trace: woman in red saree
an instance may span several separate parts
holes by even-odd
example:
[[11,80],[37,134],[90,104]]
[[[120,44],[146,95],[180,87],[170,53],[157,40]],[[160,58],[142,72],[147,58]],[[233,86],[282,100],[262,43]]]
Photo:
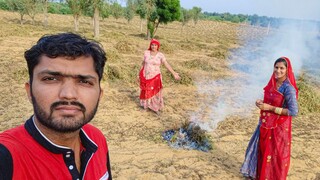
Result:
[[157,39],[152,39],[150,43],[149,48],[144,53],[144,58],[141,69],[138,76],[140,81],[140,104],[144,109],[148,109],[148,108],[152,110],[158,114],[160,110],[164,107],[162,92],[162,78],[160,68],[161,65],[164,64],[166,68],[170,71],[176,80],[179,80],[180,78],[179,74],[174,71],[167,61],[163,53],[159,52],[160,43]]
[[296,116],[298,112],[298,105],[297,101],[298,95],[298,90],[295,79],[290,60],[284,56],[275,61],[273,73],[267,85],[264,89],[264,100],[256,100],[256,106],[261,110],[260,113],[259,124],[256,131],[250,141],[246,153],[245,160],[241,168],[241,173],[245,176],[253,179],[266,180],[285,180],[289,171],[291,148],[291,126],[292,116]]

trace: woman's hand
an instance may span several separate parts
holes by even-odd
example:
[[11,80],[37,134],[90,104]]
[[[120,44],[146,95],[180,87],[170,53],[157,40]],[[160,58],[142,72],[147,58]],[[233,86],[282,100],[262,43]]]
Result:
[[274,106],[270,105],[266,103],[263,103],[263,100],[259,99],[256,101],[256,105],[260,110],[269,111],[274,111]]
[[261,99],[257,99],[255,103],[255,104],[259,109],[259,105],[260,107],[263,103],[263,100]]
[[176,80],[180,80],[181,78],[178,73],[173,73],[173,75]]

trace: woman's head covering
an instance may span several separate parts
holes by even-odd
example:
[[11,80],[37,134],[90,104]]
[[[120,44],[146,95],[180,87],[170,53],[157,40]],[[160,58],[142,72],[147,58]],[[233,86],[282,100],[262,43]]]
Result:
[[151,44],[156,44],[158,46],[157,50],[159,50],[160,46],[160,42],[158,40],[154,39],[153,38],[150,42],[148,50],[151,50]]
[[[293,71],[290,60],[288,59],[290,58],[285,57],[281,57],[281,59],[284,59],[286,61],[287,65],[287,78],[292,86],[295,88],[296,92],[296,96],[298,99],[298,89],[296,83],[295,77]],[[267,85],[264,89],[267,90],[272,88],[276,88],[276,81],[275,74],[273,73]]]

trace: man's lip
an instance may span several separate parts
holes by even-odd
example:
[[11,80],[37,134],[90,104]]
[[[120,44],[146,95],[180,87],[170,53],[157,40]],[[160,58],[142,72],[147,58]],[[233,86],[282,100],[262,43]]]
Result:
[[74,111],[79,111],[82,109],[80,107],[71,105],[60,105],[58,106],[54,109],[59,110]]

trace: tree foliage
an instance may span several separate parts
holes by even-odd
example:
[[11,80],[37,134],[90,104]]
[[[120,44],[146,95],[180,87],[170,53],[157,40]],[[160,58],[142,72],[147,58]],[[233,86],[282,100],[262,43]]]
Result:
[[76,32],[79,30],[79,19],[82,14],[87,6],[89,5],[89,1],[87,0],[66,0],[67,3],[73,15],[74,19],[74,28]]
[[135,5],[134,0],[127,0],[126,6],[124,14],[125,19],[129,22],[128,23],[132,20],[135,14],[136,9]]
[[161,23],[167,24],[168,22],[172,22],[180,19],[180,0],[146,0],[147,8],[147,27],[148,31],[147,36],[152,38],[154,36],[159,25]]
[[[74,21],[75,31],[78,31],[79,21],[79,17],[82,15],[93,17],[95,22],[93,22],[96,34],[96,29],[100,17],[107,18],[111,15],[117,19],[124,16],[129,22],[134,16],[134,12],[141,17],[140,30],[142,33],[142,23],[145,18],[147,21],[147,37],[149,38],[154,36],[160,23],[164,23],[165,24],[177,20],[181,21],[183,27],[192,18],[195,24],[202,18],[218,21],[227,21],[235,23],[244,23],[256,26],[269,27],[278,28],[281,24],[283,18],[276,18],[264,16],[258,16],[257,14],[251,15],[209,12],[202,13],[200,7],[194,7],[189,10],[180,7],[180,0],[127,0],[127,6],[124,10],[116,0],[0,0],[0,9],[18,12],[20,16],[20,23],[24,23],[24,16],[27,15],[32,18],[32,23],[34,23],[34,19],[37,14],[42,13],[46,16],[46,13],[63,14],[73,14],[75,20]],[[285,20],[296,21],[293,19],[287,19]]]
[[43,0],[6,0],[7,6],[8,6],[10,10],[18,12],[20,15],[20,23],[23,24],[23,19],[24,15],[28,15],[32,18],[32,22],[34,25],[34,21],[35,15],[41,11],[42,1]]
[[123,17],[123,9],[119,3],[117,2],[113,2],[111,6],[111,15],[116,19],[120,19],[118,18]]
[[135,12],[139,15],[141,19],[145,19],[146,18],[147,10],[147,5],[146,0],[136,0],[134,1],[135,7]]
[[48,13],[57,14],[72,14],[72,13],[68,5],[69,4],[63,3],[61,3],[49,2],[48,11]]
[[8,5],[5,0],[0,0],[0,9],[3,10],[8,10],[9,12],[10,8],[8,6]]
[[191,10],[192,14],[192,18],[194,22],[194,24],[198,24],[197,23],[200,18],[201,13],[202,9],[199,7],[193,7]]
[[176,20],[179,20],[180,16],[180,1],[178,0],[157,0],[156,3],[156,10],[158,17],[158,24],[161,23],[167,24],[168,22],[172,22]]
[[188,9],[181,8],[181,15],[179,21],[182,22],[182,26],[186,25],[191,19],[192,18],[192,14],[191,10],[186,10]]

